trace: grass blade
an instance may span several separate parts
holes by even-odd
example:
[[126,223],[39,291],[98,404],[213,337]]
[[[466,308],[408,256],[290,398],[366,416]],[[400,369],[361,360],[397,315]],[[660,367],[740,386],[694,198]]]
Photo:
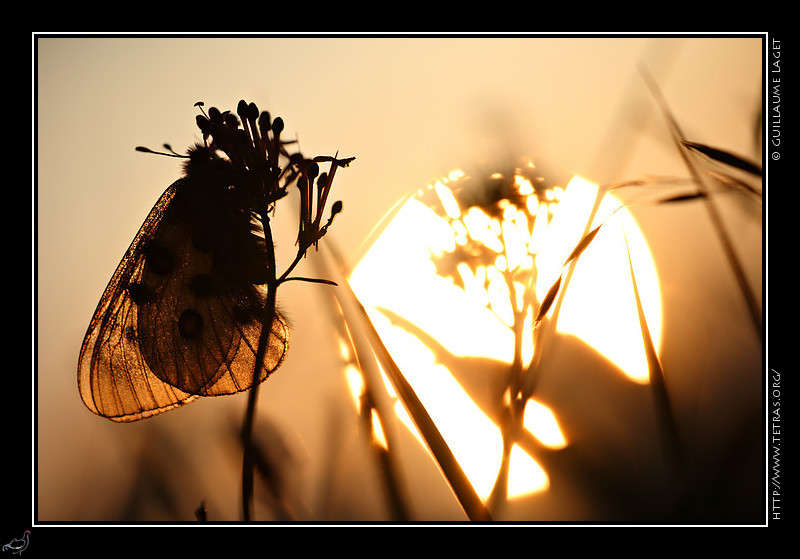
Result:
[[562,280],[562,276],[559,276],[555,283],[551,287],[543,300],[536,317],[534,321],[534,327],[538,326],[546,315],[555,300],[560,288]]
[[762,198],[762,192],[752,186],[741,180],[726,174],[709,170],[708,174],[724,186],[732,190],[745,192],[758,198]]
[[682,140],[682,144],[688,148],[699,152],[710,158],[755,175],[762,176],[762,170],[758,165],[732,153],[708,146],[703,144]]
[[657,202],[659,204],[680,202],[696,200],[700,199],[704,199],[707,195],[703,192],[695,192],[695,193],[679,195],[673,196],[668,198],[662,199]]
[[435,423],[391,356],[363,307],[359,302],[358,307],[367,328],[375,349],[386,373],[418,430],[425,441],[470,520],[486,521],[491,520],[491,516],[458,463]]
[[[763,332],[761,311],[745,276],[743,268],[737,256],[712,196],[705,196],[705,206],[710,220],[716,232],[722,246],[722,250],[727,260],[746,305],[752,324],[763,345]],[[642,75],[653,94],[667,121],[672,137],[687,168],[695,182],[699,194],[707,194],[707,188],[700,173],[690,155],[692,151],[687,145],[682,132],[653,79],[646,71],[642,70]]]
[[[338,299],[336,291],[326,290],[326,299],[331,321],[339,338],[349,346],[349,364],[355,367],[360,373],[363,384],[361,399],[360,421],[365,425],[365,432],[370,433],[369,448],[375,460],[383,481],[387,499],[387,505],[392,518],[399,521],[410,520],[410,514],[406,499],[403,480],[398,467],[394,441],[395,414],[387,397],[381,397],[383,382],[368,343],[355,333],[357,329],[348,318],[344,308]],[[372,437],[373,428],[371,424],[373,412],[376,413],[383,430],[386,448],[376,443]],[[318,258],[314,261],[321,270],[324,276],[329,276],[331,271],[324,258]]]
[[602,226],[602,223],[596,227],[582,238],[580,242],[578,243],[564,263],[565,266],[573,260],[577,259],[586,249],[592,241],[599,231]]
[[648,327],[636,281],[634,269],[626,235],[623,228],[632,284],[637,311],[648,367],[650,384],[658,422],[663,434],[668,455],[672,461],[680,476],[685,480],[686,473],[677,425],[667,389],[663,367]]
[[[337,295],[343,308],[350,308],[366,331],[373,351],[383,367],[386,374],[428,448],[469,519],[475,521],[491,521],[492,517],[470,482],[435,423],[387,349],[365,309],[352,289],[349,281],[345,280],[341,285],[342,290],[337,290]],[[338,265],[343,276],[347,276],[343,261],[331,244],[326,243]]]

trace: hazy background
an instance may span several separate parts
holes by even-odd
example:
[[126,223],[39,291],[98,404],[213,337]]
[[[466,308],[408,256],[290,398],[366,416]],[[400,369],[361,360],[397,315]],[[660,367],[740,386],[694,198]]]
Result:
[[[297,135],[303,153],[356,156],[353,166],[338,172],[332,196],[345,204],[331,234],[352,263],[362,254],[362,242],[395,201],[454,169],[474,165],[492,166],[510,156],[529,155],[558,182],[578,173],[598,183],[646,175],[686,175],[639,73],[639,64],[649,68],[689,138],[754,157],[753,128],[761,101],[763,46],[760,38],[321,38],[124,38],[39,38],[36,42],[37,180],[34,203],[37,240],[36,330],[38,519],[59,521],[118,520],[126,507],[131,519],[169,519],[164,510],[176,506],[175,517],[191,521],[193,506],[206,499],[212,519],[238,520],[240,454],[234,449],[220,450],[244,414],[245,395],[205,400],[145,422],[120,426],[87,412],[77,392],[76,365],[83,334],[109,278],[157,197],[180,175],[180,160],[134,152],[137,144],[157,148],[167,141],[179,152],[198,139],[195,102],[232,110],[241,97],[284,119],[288,136]],[[293,348],[283,368],[262,389],[258,416],[273,421],[295,454],[297,483],[307,509],[298,514],[306,520],[384,518],[379,491],[364,480],[361,466],[330,468],[332,448],[354,428],[341,374],[331,364],[337,356],[318,286],[289,283],[279,298],[294,326]],[[178,504],[131,504],[131,488],[143,483],[139,496],[155,492],[153,479],[142,483],[142,441],[156,454],[165,452],[183,485]],[[415,503],[421,519],[460,519],[460,511],[429,465],[418,467],[412,487],[431,501]],[[665,265],[679,275],[699,265],[676,258]],[[282,234],[290,255],[295,231],[289,226],[276,234],[280,250]],[[760,350],[742,349],[757,377]],[[702,363],[715,362],[710,349]],[[695,328],[707,333],[698,317]]]

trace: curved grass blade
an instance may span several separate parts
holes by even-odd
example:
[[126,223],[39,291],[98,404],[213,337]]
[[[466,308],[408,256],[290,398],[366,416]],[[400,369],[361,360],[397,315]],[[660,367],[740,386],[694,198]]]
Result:
[[[764,334],[759,306],[745,276],[742,266],[733,248],[732,244],[712,196],[706,196],[704,205],[721,244],[722,248],[746,305],[752,325],[763,344]],[[650,89],[668,124],[671,135],[687,168],[695,182],[699,193],[707,193],[707,188],[699,171],[689,155],[691,153],[689,147],[685,145],[686,140],[676,120],[670,110],[657,85],[649,73],[642,69],[641,74]]]
[[686,473],[677,425],[667,389],[663,367],[648,327],[637,284],[628,243],[623,226],[623,234],[625,241],[635,302],[648,366],[649,378],[652,393],[658,422],[663,434],[667,453],[678,473],[685,482],[686,478]]
[[438,429],[435,423],[391,356],[362,305],[358,302],[358,309],[365,323],[382,365],[397,393],[437,462],[460,503],[470,520],[481,521],[491,521],[491,516],[475,490]]
[[[342,284],[342,290],[337,290],[336,294],[343,308],[353,308],[359,323],[364,326],[373,351],[380,362],[387,376],[447,481],[469,519],[475,521],[492,521],[491,515],[467,477],[435,423],[387,349],[365,309],[352,289],[349,281],[345,280]],[[327,245],[343,276],[347,276],[347,269],[337,251],[328,243]],[[350,301],[344,300],[343,290]]]
[[[335,293],[328,291],[326,298],[333,325],[340,339],[345,341],[351,350],[350,362],[359,372],[364,384],[361,400],[360,420],[366,424],[372,421],[372,412],[376,413],[383,428],[386,448],[371,441],[369,445],[381,474],[387,499],[387,505],[394,520],[406,521],[411,518],[406,499],[404,484],[398,468],[394,442],[394,431],[389,422],[394,416],[390,403],[387,398],[381,398],[382,393],[379,388],[383,383],[368,343],[355,334],[356,327],[348,319],[348,314]],[[328,276],[332,273],[324,259],[319,258],[314,261],[322,270],[322,275]],[[371,435],[372,429],[371,424],[366,429]]]
[[712,159],[758,176],[762,176],[762,171],[761,167],[739,156],[723,150],[702,144],[682,139],[681,143],[686,147],[701,153]]
[[[536,388],[538,374],[536,374],[542,359],[542,352],[540,348],[540,338],[542,334],[541,323],[549,308],[542,311],[546,301],[552,296],[553,300],[548,303],[548,307],[554,303],[553,320],[557,319],[563,299],[574,269],[572,264],[585,250],[594,238],[602,225],[602,223],[590,231],[589,229],[595,218],[604,194],[598,187],[591,212],[584,228],[584,235],[566,260],[562,268],[566,268],[566,272],[562,272],[555,284],[551,287],[541,305],[534,323],[534,347],[537,348],[527,368],[522,374],[517,387],[520,392],[521,400],[525,401],[532,396]],[[558,337],[552,339],[552,344],[557,344]],[[617,208],[612,215],[621,208]]]

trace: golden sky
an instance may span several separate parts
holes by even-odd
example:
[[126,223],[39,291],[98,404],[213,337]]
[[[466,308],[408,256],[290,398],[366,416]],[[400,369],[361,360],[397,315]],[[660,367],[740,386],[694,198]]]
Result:
[[[198,139],[195,101],[231,110],[241,97],[285,119],[287,135],[296,135],[305,154],[356,156],[354,164],[338,172],[331,197],[344,201],[344,213],[338,217],[331,233],[351,261],[363,254],[362,242],[395,201],[458,167],[492,165],[508,156],[527,155],[562,181],[579,174],[596,183],[634,178],[643,174],[684,174],[654,103],[638,72],[641,64],[653,74],[689,139],[753,156],[752,129],[762,90],[762,46],[760,38],[605,38],[545,38],[533,37],[317,38],[40,38],[35,42],[36,180],[33,202],[36,222],[36,291],[38,403],[41,513],[54,518],[102,515],[103,505],[87,504],[85,511],[70,510],[86,482],[87,471],[120,467],[118,432],[146,433],[147,426],[112,426],[86,412],[77,393],[76,370],[81,340],[102,291],[131,240],[159,195],[180,175],[180,160],[134,152],[137,145],[159,148],[167,141],[179,152]],[[318,300],[304,295],[306,286],[287,285],[282,302],[296,327],[293,352],[282,371],[269,380],[263,408],[293,427],[311,456],[326,446],[313,410],[324,408],[328,391],[340,381],[319,372],[325,359],[309,348],[331,351],[331,341],[319,341]],[[188,408],[218,409],[196,402],[181,412],[201,430],[221,427]],[[61,460],[72,452],[95,455],[94,460]],[[307,397],[307,407],[288,403],[300,390]],[[226,404],[237,419],[242,399]],[[291,227],[285,227],[289,255],[294,241]]]

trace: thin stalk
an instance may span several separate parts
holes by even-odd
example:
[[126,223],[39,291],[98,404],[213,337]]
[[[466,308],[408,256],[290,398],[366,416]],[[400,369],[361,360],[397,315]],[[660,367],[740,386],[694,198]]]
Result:
[[[542,335],[541,323],[534,325],[534,355],[525,373],[524,378],[520,384],[523,400],[527,400],[534,392],[538,378],[537,371],[540,365],[542,357],[540,346],[540,339]],[[552,318],[552,331],[555,331],[558,317],[568,285],[572,277],[574,268],[577,258],[570,258],[566,272],[559,276],[560,286],[554,306]],[[602,200],[605,195],[605,189],[598,186],[593,205],[583,231],[580,241],[570,256],[574,255],[583,242],[591,233],[591,227],[597,215]],[[552,343],[557,343],[558,337],[554,337]]]
[[491,516],[472,486],[434,422],[430,417],[412,387],[407,381],[385,346],[363,307],[358,303],[359,310],[365,319],[371,339],[378,351],[378,356],[395,389],[400,396],[417,428],[420,432],[437,461],[461,505],[470,520],[486,521],[491,520]]
[[[383,421],[384,417],[375,405],[372,390],[366,390],[362,402],[362,419],[365,431],[370,433],[369,449],[376,461],[381,475],[391,518],[398,521],[407,521],[411,517],[405,502],[404,493],[401,489],[399,477],[396,471],[396,466],[394,458],[393,447],[390,436],[387,432],[387,426]],[[386,448],[372,440],[373,427],[372,422],[372,414],[373,410],[378,415],[386,442]]]
[[[395,447],[394,432],[393,427],[388,420],[392,415],[392,410],[379,399],[375,389],[376,382],[380,382],[379,373],[370,359],[369,364],[363,360],[369,359],[365,354],[365,349],[351,337],[351,346],[355,355],[355,363],[361,373],[364,384],[364,391],[360,400],[361,410],[360,418],[363,424],[364,432],[369,434],[369,449],[376,461],[382,479],[389,510],[393,519],[403,521],[408,520],[410,516],[401,487],[401,480],[397,470],[395,455],[392,451]],[[381,424],[387,448],[378,445],[372,438],[373,429],[372,420],[372,411],[376,413]]]
[[688,478],[677,424],[667,388],[663,367],[648,327],[636,280],[627,238],[623,226],[623,235],[625,240],[634,295],[644,348],[648,365],[649,377],[649,383],[653,397],[657,419],[663,436],[668,457],[672,463],[684,485],[685,490]]
[[[706,209],[713,226],[716,231],[724,253],[746,305],[751,322],[763,344],[763,331],[761,325],[761,314],[758,309],[758,305],[748,283],[742,266],[734,249],[713,196],[709,196],[700,176],[691,164],[690,166],[698,187],[698,191],[704,200]],[[690,158],[686,157],[687,163]]]
[[275,314],[276,296],[278,281],[275,274],[276,266],[273,240],[268,216],[266,212],[262,212],[261,220],[264,232],[267,255],[267,264],[269,276],[267,281],[268,289],[267,298],[262,317],[262,327],[259,339],[254,366],[252,383],[248,395],[248,401],[242,429],[243,455],[242,484],[242,511],[244,520],[248,521],[252,518],[253,496],[253,478],[254,464],[252,448],[252,434],[259,384],[259,377],[271,333]]
[[[368,345],[356,334],[355,325],[349,323],[343,307],[337,303],[336,295],[332,293],[326,299],[336,329],[343,340],[348,340],[352,353],[351,362],[358,368],[364,384],[364,392],[361,400],[362,420],[368,433],[372,433],[371,417],[373,409],[377,415],[383,430],[387,448],[378,445],[370,440],[369,445],[382,475],[389,509],[393,519],[403,521],[410,519],[409,507],[406,503],[404,487],[397,465],[396,452],[391,452],[395,447],[396,417],[392,409],[391,403],[381,396],[379,387],[384,385]],[[315,261],[322,269],[322,275],[329,275],[329,268],[322,258]]]
[[742,266],[737,256],[713,197],[709,194],[704,182],[694,163],[687,153],[686,140],[680,128],[671,113],[659,89],[651,77],[646,71],[642,70],[642,74],[665,115],[674,141],[683,160],[694,180],[700,197],[704,199],[704,205],[722,246],[722,250],[734,275],[738,287],[745,301],[750,320],[763,344],[763,331],[761,321],[761,315],[755,298],[749,286]]
[[[353,291],[349,281],[343,281],[343,288],[365,327],[373,349],[385,372],[438,465],[464,511],[470,520],[479,521],[491,521],[491,515],[481,500],[431,417],[387,349],[365,309]],[[343,275],[346,276],[344,263],[338,253],[329,247]],[[343,296],[337,289],[337,297]],[[347,301],[342,301],[343,307]]]
[[516,425],[521,417],[521,412],[516,397],[523,368],[522,355],[522,348],[524,328],[527,306],[527,297],[523,297],[522,310],[517,307],[516,289],[513,280],[513,274],[509,269],[503,274],[509,293],[509,299],[513,312],[513,322],[512,329],[514,337],[513,360],[509,372],[509,386],[506,394],[509,398],[506,408],[506,413],[501,420],[500,428],[503,442],[501,464],[494,484],[488,500],[488,508],[493,511],[499,506],[507,492],[510,461],[510,453],[516,439]]

